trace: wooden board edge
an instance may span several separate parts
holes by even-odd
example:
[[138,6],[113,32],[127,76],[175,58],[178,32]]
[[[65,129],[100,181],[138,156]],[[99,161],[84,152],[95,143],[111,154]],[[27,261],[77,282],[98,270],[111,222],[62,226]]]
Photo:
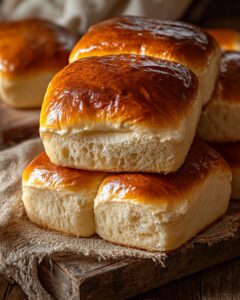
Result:
[[9,284],[7,280],[5,279],[3,275],[0,274],[0,300],[4,300],[5,298],[6,292],[7,294]]
[[194,252],[194,256],[191,248],[184,247],[181,251],[171,253],[167,259],[165,268],[149,260],[138,260],[127,258],[123,260],[114,262],[96,270],[83,274],[81,278],[75,278],[67,269],[61,268],[61,261],[53,262],[51,271],[48,266],[43,264],[39,269],[40,279],[43,285],[49,293],[58,299],[81,299],[116,300],[128,298],[165,284],[171,281],[182,278],[215,265],[234,258],[240,256],[240,231],[238,231],[235,236],[219,243],[214,244],[210,246],[200,243],[195,245]]
[[184,248],[184,252],[176,252],[169,256],[166,262],[166,267],[164,268],[151,261],[128,261],[128,264],[121,266],[114,265],[114,269],[110,267],[105,268],[101,275],[93,274],[79,284],[80,291],[79,294],[79,298],[84,300],[87,299],[110,299],[114,300],[125,299],[155,288],[170,282],[187,276],[210,267],[239,256],[240,254],[240,230],[234,237],[220,243],[209,246],[206,244],[196,244],[194,251],[194,257],[192,254],[192,249]]

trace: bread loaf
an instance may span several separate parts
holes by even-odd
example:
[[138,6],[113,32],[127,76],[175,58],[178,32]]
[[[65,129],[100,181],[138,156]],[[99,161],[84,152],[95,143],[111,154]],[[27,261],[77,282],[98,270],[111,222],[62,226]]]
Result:
[[219,78],[216,84],[215,90],[211,99],[205,106],[203,109],[198,127],[198,136],[206,141],[217,142],[232,142],[240,140],[240,127],[239,123],[240,117],[240,52],[232,51],[226,51],[222,55]]
[[124,174],[114,175],[106,177],[100,187],[96,198],[94,207],[96,226],[96,232],[104,239],[117,244],[138,248],[150,251],[165,251],[174,250],[189,240],[224,214],[228,206],[231,192],[231,172],[229,166],[220,155],[209,146],[201,142],[195,142],[192,147],[183,166],[174,174],[161,175],[153,174]]
[[63,28],[50,22],[39,19],[27,19],[19,21],[4,21],[0,22],[0,96],[3,101],[12,106],[18,108],[27,108],[40,107],[42,103],[47,86],[52,77],[62,68],[67,64],[70,51],[76,39],[72,36]]
[[88,58],[79,60],[69,65],[56,75],[48,87],[42,108],[40,119],[40,134],[47,154],[52,162],[58,165],[81,169],[117,172],[146,172],[169,173],[177,170],[183,163],[194,137],[202,106],[199,100],[199,89],[197,77],[187,68],[177,63],[150,57],[127,54]]
[[217,43],[208,33],[193,25],[178,21],[174,21],[151,19],[141,17],[125,16],[121,16],[93,25],[76,45],[71,53],[69,61],[72,62],[82,58],[93,56],[128,54],[145,55],[159,58],[179,63],[187,67],[197,75],[199,79],[201,96],[202,102],[205,103],[209,100],[213,91],[218,74],[219,69],[220,49]]
[[59,167],[51,163],[47,155],[43,152],[32,161],[26,168],[23,173],[22,183],[23,191],[23,201],[26,212],[30,220],[34,223],[43,228],[56,230],[71,235],[85,237],[89,237],[95,233],[95,224],[93,208],[93,203],[100,184],[105,176],[105,174],[100,172],[94,172],[70,169]]
[[71,169],[52,164],[45,153],[41,153],[25,170],[23,174],[23,200],[27,215],[32,222],[44,228],[56,230],[71,235],[86,237],[93,235],[95,231],[104,239],[119,244],[143,249],[151,251],[166,251],[176,249],[224,214],[228,206],[231,190],[231,172],[228,165],[221,156],[209,146],[201,142],[195,141],[182,167],[175,173],[166,175],[143,173],[110,174],[99,172],[94,172]]

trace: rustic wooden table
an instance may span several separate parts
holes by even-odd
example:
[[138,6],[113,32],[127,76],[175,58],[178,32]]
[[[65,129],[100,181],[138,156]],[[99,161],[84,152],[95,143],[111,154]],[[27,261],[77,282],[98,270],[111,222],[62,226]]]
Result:
[[[132,300],[161,300],[202,300],[240,300],[240,258],[238,258],[195,274],[191,276],[173,282],[156,289],[132,298]],[[4,278],[0,277],[0,300],[21,300],[26,298],[24,294],[18,286],[9,284]]]

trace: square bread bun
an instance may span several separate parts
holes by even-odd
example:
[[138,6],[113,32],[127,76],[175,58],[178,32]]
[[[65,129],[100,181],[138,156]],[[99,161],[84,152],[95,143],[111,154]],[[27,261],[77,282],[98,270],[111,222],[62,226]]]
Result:
[[202,106],[199,96],[198,78],[187,68],[177,63],[145,56],[131,55],[115,55],[102,57],[93,57],[79,60],[67,66],[54,77],[47,90],[41,112],[40,121],[40,134],[47,154],[52,162],[58,165],[81,169],[117,172],[148,172],[167,173],[175,171],[183,164],[194,137]]
[[75,37],[71,35],[63,28],[48,21],[35,18],[18,21],[4,21],[0,22],[0,63],[1,67],[0,72],[0,97],[3,101],[12,106],[18,108],[29,108],[40,107],[42,103],[47,86],[53,76],[68,63],[68,57],[75,41]]
[[239,142],[231,143],[217,143],[211,144],[224,158],[227,161],[231,168],[232,172],[232,191],[231,198],[234,199],[239,199],[240,201],[240,140]]
[[117,244],[138,248],[150,251],[169,251],[178,248],[223,215],[226,211],[228,206],[231,192],[231,171],[229,166],[222,157],[222,156],[210,147],[202,142],[195,142],[192,147],[183,166],[174,174],[161,175],[135,173],[114,175],[106,177],[100,187],[94,203],[94,207],[96,227],[97,234],[104,239]]
[[219,77],[213,94],[211,100],[204,106],[198,127],[198,135],[201,139],[212,142],[234,142],[240,140],[240,122],[239,124],[240,116],[240,52],[234,51],[227,51],[222,54]]
[[216,28],[212,28],[214,29],[209,29],[207,30],[210,35],[215,38],[215,39],[218,43],[223,51],[240,51],[240,32],[236,30],[230,29]]
[[95,226],[93,204],[95,198],[100,184],[105,176],[103,172],[94,172],[70,169],[56,166],[52,164],[46,154],[43,152],[32,161],[26,168],[23,173],[22,183],[23,195],[23,202],[28,218],[34,223],[41,227],[58,231],[71,235],[85,237],[89,237],[95,233]]
[[173,61],[181,64],[187,67],[198,76],[200,84],[201,99],[204,104],[209,100],[213,91],[218,74],[220,57],[220,50],[219,46],[211,36],[196,26],[182,22],[174,21],[151,19],[133,16],[122,16],[107,20],[92,26],[88,31],[75,46],[72,51],[69,59],[70,63],[84,57],[127,54],[145,55]]

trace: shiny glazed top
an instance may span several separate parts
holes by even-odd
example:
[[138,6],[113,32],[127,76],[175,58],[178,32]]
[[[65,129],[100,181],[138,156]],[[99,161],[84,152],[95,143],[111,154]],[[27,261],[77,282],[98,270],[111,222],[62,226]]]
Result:
[[70,63],[80,58],[92,56],[100,56],[114,54],[131,54],[146,55],[174,61],[185,65],[196,73],[200,73],[205,70],[209,60],[217,46],[215,41],[211,36],[204,32],[198,27],[178,21],[171,21],[151,19],[141,17],[121,16],[93,25],[75,46],[72,51],[70,57]]
[[174,173],[164,175],[158,174],[137,173],[116,175],[109,176],[105,178],[99,189],[98,196],[98,201],[120,201],[118,202],[130,201],[136,203],[142,203],[152,205],[161,206],[166,210],[170,209],[175,205],[185,201],[189,198],[188,193],[192,193],[194,189],[211,175],[216,173],[229,176],[229,181],[230,183],[231,175],[230,168],[221,155],[217,153],[214,149],[204,143],[199,141],[195,141],[192,146],[184,163],[178,171]]
[[207,30],[210,34],[210,35],[214,37],[219,44],[222,49],[223,50],[228,51],[239,51],[240,49],[240,35],[239,31],[230,29],[209,29]]
[[231,167],[240,167],[240,142],[225,142],[223,143],[213,143],[212,146],[224,157]]
[[179,124],[193,106],[197,105],[198,79],[192,72],[183,66],[172,62],[140,56],[130,55],[124,55],[114,56],[95,57],[79,60],[67,66],[54,77],[49,86],[43,104],[40,119],[40,131],[63,131],[67,132],[73,129],[77,129],[81,131],[101,131],[143,129],[161,130],[163,128],[178,128]]
[[0,22],[0,72],[1,72],[8,76],[15,75],[19,75],[26,72],[36,70],[48,70],[53,71],[58,70],[67,64],[69,54],[75,42],[75,38],[71,35],[63,28],[48,21],[33,18],[35,19],[28,19],[20,21],[4,21]]
[[58,166],[52,163],[49,159],[45,152],[40,153],[25,169],[22,177],[23,185],[27,186],[40,187],[58,190],[69,190],[77,192],[83,190],[92,189],[98,187],[102,180],[106,176],[104,172],[94,172],[74,169]]
[[228,103],[240,104],[240,52],[234,51],[226,51],[228,52],[223,52],[221,60],[219,77],[217,82],[215,88],[212,99],[209,103],[210,104],[214,101],[220,101]]

